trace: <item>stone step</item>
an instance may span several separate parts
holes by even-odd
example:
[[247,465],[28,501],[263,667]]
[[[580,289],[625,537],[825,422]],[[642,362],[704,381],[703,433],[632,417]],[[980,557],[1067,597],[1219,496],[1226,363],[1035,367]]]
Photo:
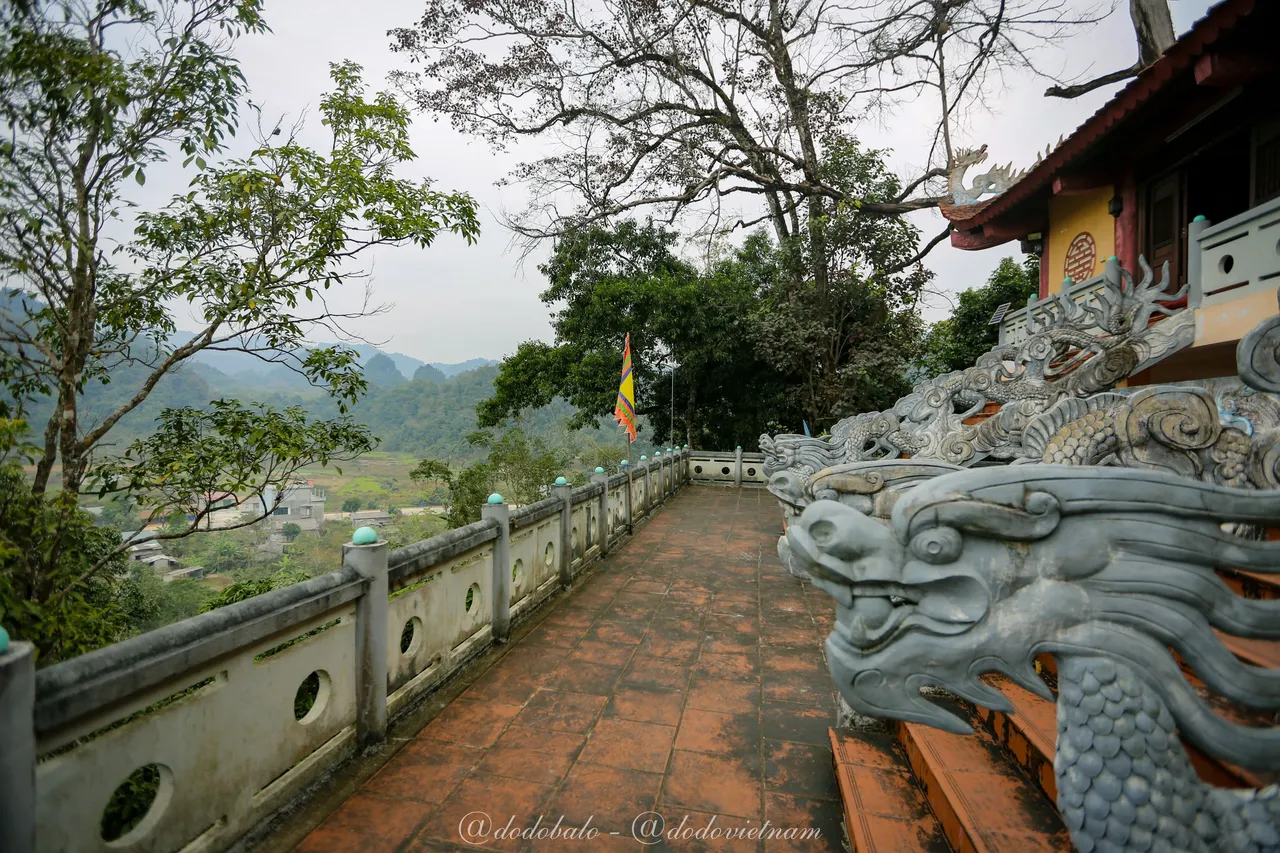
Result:
[[853,853],[951,853],[941,826],[928,808],[923,793],[913,778],[911,768],[892,733],[833,728],[829,730],[835,770],[847,828]]
[[989,674],[983,679],[1008,698],[1014,708],[1014,714],[1009,714],[978,706],[975,711],[985,727],[1005,748],[1027,777],[1033,780],[1051,803],[1055,803],[1057,794],[1053,763],[1057,733],[1056,705],[1025,689],[999,674]]
[[[984,679],[1009,698],[1014,707],[1013,715],[978,707],[976,713],[986,729],[1004,746],[1014,761],[1028,777],[1034,780],[1050,802],[1056,802],[1056,784],[1053,769],[1053,761],[1057,732],[1056,705],[1020,687],[1001,675],[989,674]],[[1227,788],[1260,787],[1280,781],[1280,774],[1257,773],[1211,757],[1192,744],[1184,741],[1183,745],[1200,778],[1210,784]],[[1270,715],[1247,709],[1210,695],[1192,676],[1203,698],[1221,715],[1241,724],[1255,726],[1270,724]],[[1251,653],[1256,661],[1265,661],[1278,652],[1274,644],[1264,641],[1246,641],[1224,636],[1223,641],[1244,660],[1252,662],[1244,653]]]
[[1272,600],[1280,598],[1280,575],[1258,573],[1240,569],[1220,568],[1217,573],[1233,591],[1245,598],[1259,600]]
[[[975,718],[975,733],[971,736],[955,735],[916,723],[898,723],[898,734],[916,778],[953,849],[962,853],[1002,853],[1007,850],[1022,853],[1068,852],[1072,849],[1066,829],[1055,809],[1038,786],[1025,777],[993,735]],[[934,698],[960,713],[966,713],[963,704]]]
[[1264,668],[1280,668],[1280,641],[1258,639],[1240,638],[1217,632],[1218,638],[1229,651],[1242,661],[1251,665]]

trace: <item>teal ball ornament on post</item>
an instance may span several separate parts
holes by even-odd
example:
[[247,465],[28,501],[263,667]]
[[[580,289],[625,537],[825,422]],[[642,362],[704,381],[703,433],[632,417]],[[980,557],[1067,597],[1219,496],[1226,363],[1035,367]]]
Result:
[[372,527],[366,526],[362,526],[353,533],[352,540],[352,544],[357,545],[367,545],[376,543],[378,537],[376,532]]

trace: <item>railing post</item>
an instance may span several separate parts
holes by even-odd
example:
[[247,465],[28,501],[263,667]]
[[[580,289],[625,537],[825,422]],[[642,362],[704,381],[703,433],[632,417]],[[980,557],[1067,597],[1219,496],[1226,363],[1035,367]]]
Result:
[[35,680],[34,647],[28,642],[8,642],[7,634],[0,628],[0,847],[7,853],[34,853],[36,828],[36,744],[34,724]]
[[1203,296],[1202,267],[1202,256],[1199,241],[1200,235],[1212,225],[1204,215],[1197,215],[1188,225],[1187,260],[1188,281],[1189,285],[1187,297],[1189,309],[1194,309],[1200,306]]
[[609,495],[608,476],[602,467],[597,467],[591,478],[592,482],[600,484],[602,488],[599,505],[599,512],[597,520],[597,531],[599,544],[600,556],[602,557],[608,552],[609,526],[609,503],[608,499]]
[[499,523],[498,536],[494,543],[492,581],[493,596],[492,603],[492,635],[495,642],[504,643],[510,638],[510,623],[511,575],[512,566],[510,544],[510,509],[500,494],[495,493],[490,495],[482,509],[482,518],[495,520]]
[[572,535],[572,488],[564,477],[558,477],[553,488],[553,494],[561,499],[562,503],[560,531],[559,564],[559,576],[562,587],[567,588],[571,586],[573,577],[572,565],[573,557],[572,550],[573,546]]
[[660,451],[655,451],[655,458],[658,464],[657,477],[657,503],[660,505],[665,504],[666,492],[664,481],[664,461]]
[[622,460],[620,466],[627,479],[626,484],[624,502],[624,517],[626,530],[628,535],[633,534],[633,520],[632,516],[633,508],[633,476],[630,464],[628,460]]
[[689,445],[685,444],[682,449],[682,478],[685,485],[691,484],[690,459],[691,453]]
[[388,588],[388,547],[386,541],[378,541],[376,532],[366,526],[353,533],[353,542],[343,545],[343,563],[368,581],[365,591],[357,601],[356,618],[357,743],[360,748],[385,741],[388,722],[387,698]]
[[737,446],[735,450],[736,467],[735,468],[735,483],[736,487],[741,488],[742,483],[743,463],[743,452],[741,446]]
[[647,456],[642,455],[640,460],[643,464],[644,472],[643,501],[643,514],[647,516],[651,511],[651,492],[650,463]]

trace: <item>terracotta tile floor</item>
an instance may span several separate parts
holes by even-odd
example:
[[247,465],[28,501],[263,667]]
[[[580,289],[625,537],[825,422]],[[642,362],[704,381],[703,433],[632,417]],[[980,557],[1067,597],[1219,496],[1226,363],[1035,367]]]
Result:
[[[766,491],[690,487],[589,576],[585,583],[425,728],[296,849],[302,853],[461,850],[652,850],[841,851],[840,810],[827,730],[834,717],[833,692],[820,647],[832,621],[829,598],[784,573],[774,551],[781,526],[779,508]],[[491,837],[492,826],[532,827],[541,819],[540,827],[586,825],[600,832],[591,839]],[[692,837],[697,829],[762,829],[819,829],[819,839]],[[667,832],[659,841],[643,846],[632,837],[633,822],[645,811],[662,815]],[[477,832],[470,845],[459,831],[467,827]]]

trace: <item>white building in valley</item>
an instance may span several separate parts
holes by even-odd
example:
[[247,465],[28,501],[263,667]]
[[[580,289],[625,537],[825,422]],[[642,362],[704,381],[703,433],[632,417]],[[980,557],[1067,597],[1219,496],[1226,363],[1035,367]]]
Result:
[[277,502],[277,489],[268,486],[263,495],[263,512],[270,512],[267,522],[272,533],[279,531],[288,523],[295,523],[304,531],[320,531],[323,526],[326,494],[323,488],[316,487],[308,481],[298,481],[286,487]]

